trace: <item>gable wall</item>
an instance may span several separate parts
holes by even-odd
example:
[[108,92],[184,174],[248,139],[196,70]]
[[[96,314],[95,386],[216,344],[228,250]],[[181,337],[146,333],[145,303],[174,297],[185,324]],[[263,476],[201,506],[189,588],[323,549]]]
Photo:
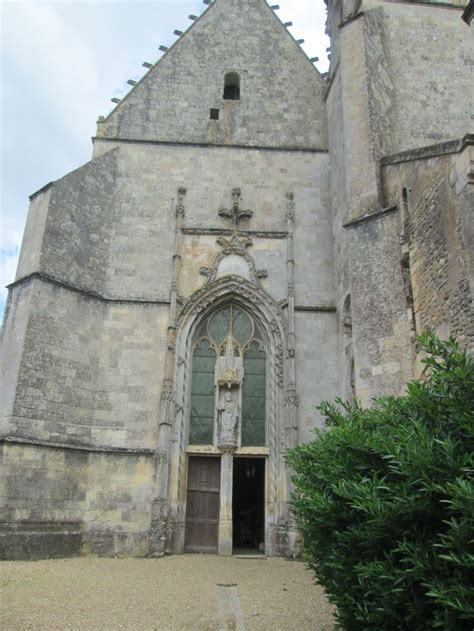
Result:
[[[324,100],[325,82],[264,0],[217,0],[131,92],[97,129],[99,137],[198,143],[276,147],[311,147],[323,149],[327,146]],[[223,101],[224,77],[227,72],[237,72],[241,77],[241,101]],[[221,109],[220,121],[210,121],[210,108]]]

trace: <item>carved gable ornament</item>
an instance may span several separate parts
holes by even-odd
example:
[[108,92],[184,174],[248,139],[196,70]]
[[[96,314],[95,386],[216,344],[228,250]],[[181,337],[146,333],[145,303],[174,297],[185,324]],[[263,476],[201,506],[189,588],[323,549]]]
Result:
[[254,244],[249,236],[239,236],[237,229],[238,224],[245,219],[250,219],[253,215],[253,210],[241,209],[241,188],[233,188],[232,193],[233,203],[230,210],[223,207],[219,208],[218,215],[232,222],[232,235],[227,238],[223,235],[219,236],[216,242],[222,248],[215,258],[212,268],[201,267],[200,273],[208,278],[207,283],[212,282],[218,278],[229,275],[240,276],[253,283],[259,285],[259,279],[267,277],[267,270],[257,270],[253,259],[246,250]]

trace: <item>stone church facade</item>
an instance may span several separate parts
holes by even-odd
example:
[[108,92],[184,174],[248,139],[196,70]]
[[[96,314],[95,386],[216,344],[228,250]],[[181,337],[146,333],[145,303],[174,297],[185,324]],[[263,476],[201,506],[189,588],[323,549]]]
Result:
[[474,149],[472,71],[474,52],[472,28],[460,19],[466,4],[377,0],[329,0],[328,12],[332,64],[327,77],[321,76],[265,0],[215,0],[106,118],[99,118],[91,162],[33,194],[16,279],[11,285],[3,329],[0,441],[0,557],[33,558],[79,554],[147,556],[190,551],[230,554],[241,549],[291,556],[298,552],[298,535],[289,511],[290,478],[284,451],[312,437],[312,429],[322,423],[313,406],[325,399],[358,397],[365,405],[377,394],[398,394],[421,369],[415,335],[429,327],[441,336],[454,335],[474,350],[473,285],[474,257]]

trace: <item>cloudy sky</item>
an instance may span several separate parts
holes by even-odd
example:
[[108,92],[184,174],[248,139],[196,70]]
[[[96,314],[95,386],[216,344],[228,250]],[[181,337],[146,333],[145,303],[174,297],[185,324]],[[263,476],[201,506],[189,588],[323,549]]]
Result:
[[[175,41],[174,29],[185,30],[191,23],[186,16],[190,14],[200,15],[206,7],[202,1],[180,0],[118,1],[46,1],[0,0],[1,38],[1,91],[0,109],[1,131],[0,282],[0,323],[7,293],[3,287],[14,279],[30,194],[89,160],[91,152],[91,138],[95,133],[97,117],[108,113],[112,107],[111,98],[123,96],[131,88],[126,83],[128,79],[139,79],[145,71],[142,61],[155,62],[160,57],[159,44],[170,45]],[[323,0],[269,0],[269,4],[280,4],[277,14],[283,22],[292,21],[291,33],[298,39],[305,38],[304,49],[310,57],[318,56],[321,60],[316,64],[321,72],[327,71],[327,48],[329,43],[325,35],[325,6]]]

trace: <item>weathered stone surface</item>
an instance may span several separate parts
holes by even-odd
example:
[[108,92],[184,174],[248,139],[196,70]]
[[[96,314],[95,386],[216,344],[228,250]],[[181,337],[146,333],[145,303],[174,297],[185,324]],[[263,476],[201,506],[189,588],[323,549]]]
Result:
[[473,165],[473,146],[466,144],[460,152],[427,159],[422,152],[405,162],[386,164],[383,169],[386,198],[394,200],[406,190],[407,247],[409,251],[415,325],[418,333],[428,328],[442,337],[453,335],[470,348],[474,348],[473,280],[472,261],[474,249],[473,228],[474,191],[472,183]]
[[[338,308],[340,377],[342,393],[348,395],[344,382],[352,355],[355,360],[355,382],[357,394],[367,403],[375,394],[401,391],[405,382],[417,369],[415,334],[430,326],[443,335],[454,330],[467,342],[472,319],[469,304],[473,281],[465,281],[466,273],[456,272],[437,249],[454,243],[462,265],[470,266],[472,244],[472,185],[467,187],[457,203],[463,211],[454,211],[460,226],[456,237],[448,238],[441,215],[435,216],[435,199],[409,219],[418,223],[417,245],[403,240],[402,189],[406,186],[417,200],[431,186],[432,196],[448,186],[449,172],[437,175],[437,167],[425,155],[424,163],[403,159],[404,165],[380,167],[386,156],[438,143],[442,154],[459,151],[445,141],[461,138],[472,129],[473,88],[465,81],[471,73],[474,56],[472,33],[460,21],[463,2],[454,2],[452,7],[428,3],[382,2],[374,1],[329,1],[328,24],[331,35],[331,82],[327,94],[330,158],[330,181],[335,249],[336,303]],[[353,313],[350,340],[344,332],[344,303],[351,298]],[[439,280],[450,268],[450,301],[439,297],[443,293]],[[442,194],[439,202],[448,213],[453,204]],[[424,311],[423,322],[415,328],[414,312]],[[375,212],[372,222],[349,223]],[[440,319],[446,321],[451,317],[458,325],[438,326]],[[389,215],[379,211],[394,206],[394,215]],[[425,174],[425,183],[418,176],[421,169]],[[420,262],[413,270],[414,258]],[[434,272],[441,266],[444,273]],[[443,54],[448,47],[452,54]],[[422,225],[433,221],[435,226]]]
[[[2,336],[0,443],[0,557],[31,558],[80,554],[156,556],[185,549],[188,456],[222,457],[219,550],[232,552],[232,458],[264,458],[265,553],[292,556],[299,551],[299,538],[289,512],[290,477],[284,458],[286,449],[312,437],[312,429],[322,424],[314,405],[338,395],[368,404],[376,395],[401,393],[407,381],[421,372],[414,335],[430,327],[443,337],[454,333],[468,348],[474,348],[472,297],[474,277],[474,140],[470,132],[472,103],[469,80],[474,53],[472,35],[460,18],[462,7],[421,3],[330,0],[328,20],[333,45],[328,87],[263,0],[217,0],[99,126],[92,161],[33,195],[16,281],[10,288]],[[212,445],[189,445],[193,354],[199,330],[218,309],[231,303],[258,323],[260,351],[265,353],[265,445],[243,446],[237,442],[224,457],[215,431]],[[229,72],[240,73],[240,100],[223,100],[224,77]],[[247,351],[230,341],[215,354]],[[219,120],[210,120],[210,108],[220,109]]]
[[0,447],[2,470],[0,488],[2,501],[0,509],[0,558],[41,558],[72,555],[90,552],[96,554],[146,556],[148,552],[148,532],[150,525],[150,506],[153,489],[153,457],[143,455],[111,454],[19,444],[3,443]]
[[[272,147],[304,147],[327,148],[327,138],[324,99],[325,84],[320,75],[266,3],[259,0],[219,0],[187,31],[98,128],[98,137]],[[223,100],[224,78],[228,72],[240,74],[240,101]],[[210,120],[210,108],[220,109],[219,121]]]

